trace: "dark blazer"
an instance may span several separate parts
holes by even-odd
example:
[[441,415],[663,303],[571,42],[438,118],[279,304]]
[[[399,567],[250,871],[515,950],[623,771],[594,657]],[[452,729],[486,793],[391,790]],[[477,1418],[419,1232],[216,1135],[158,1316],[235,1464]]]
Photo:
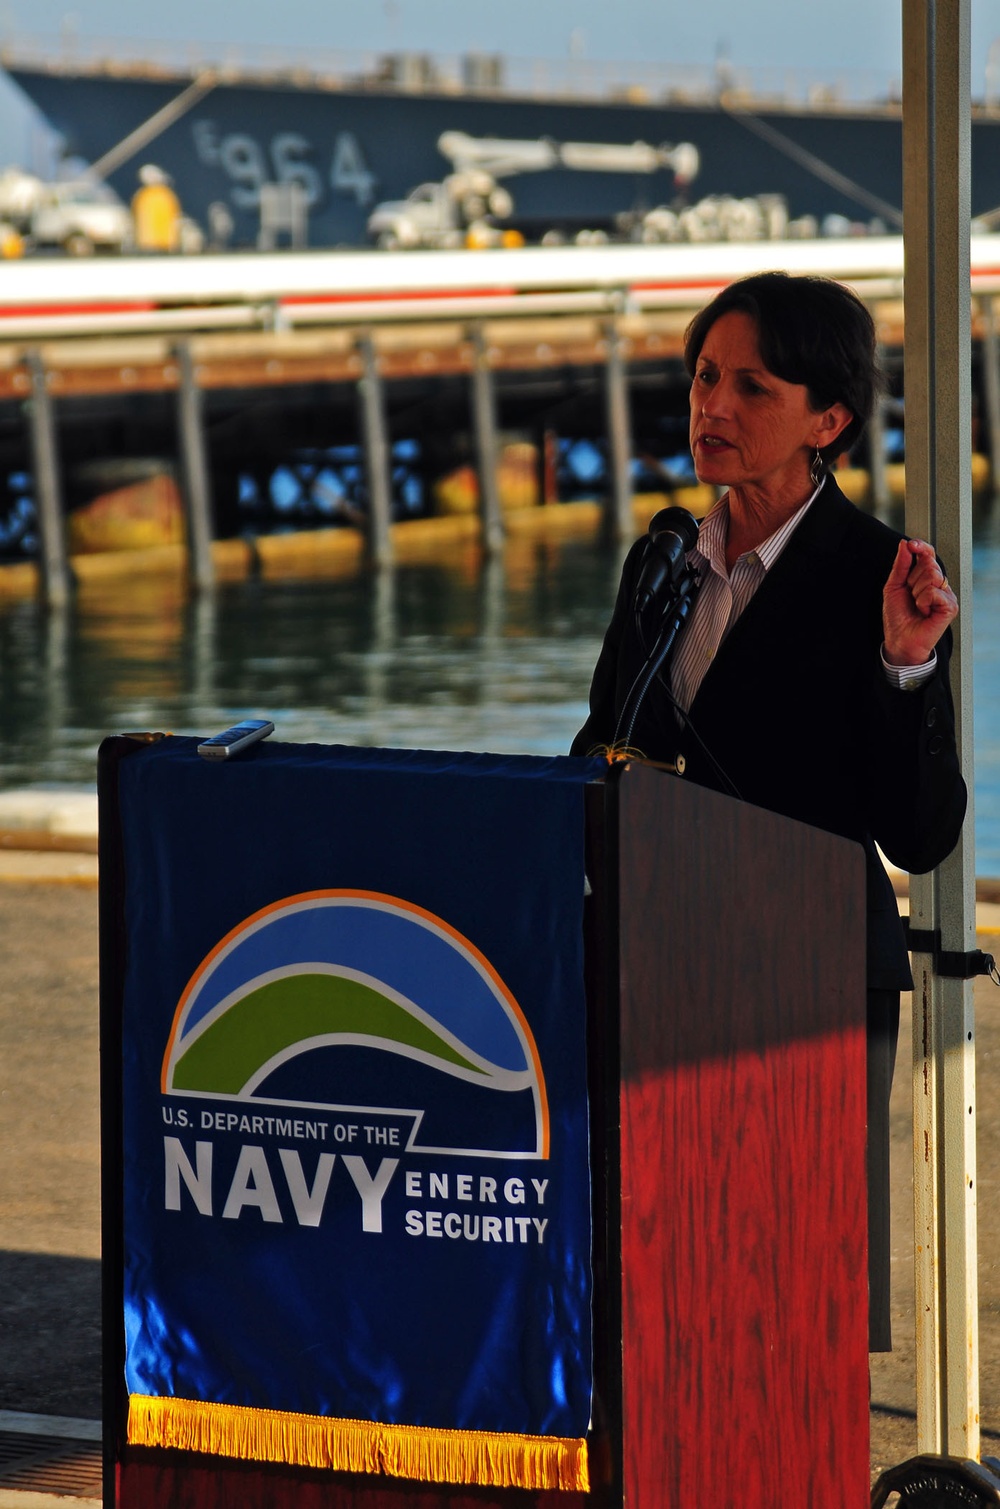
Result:
[[[868,865],[868,988],[907,989],[912,983],[895,898],[874,844],[899,868],[917,873],[932,869],[949,853],[959,836],[967,799],[956,750],[953,706],[948,681],[950,634],[939,643],[937,671],[917,692],[901,691],[889,685],[880,662],[882,592],[901,537],[876,519],[855,509],[830,478],[721,647],[696,696],[686,726],[679,721],[659,680],[652,684],[629,742],[650,759],[671,762],[684,755],[684,778],[720,790],[727,789],[707,750],[746,801],[856,840],[865,847]],[[571,749],[581,755],[613,740],[619,712],[645,657],[634,623],[632,603],[647,542],[639,540],[626,558],[618,598],[593,679],[589,717]]]

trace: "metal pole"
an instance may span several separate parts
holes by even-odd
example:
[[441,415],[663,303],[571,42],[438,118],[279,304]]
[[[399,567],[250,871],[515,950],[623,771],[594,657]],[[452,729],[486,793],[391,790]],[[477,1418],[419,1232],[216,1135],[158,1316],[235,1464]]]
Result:
[[190,344],[182,341],[174,350],[179,374],[178,403],[178,421],[181,455],[181,474],[187,521],[189,575],[197,589],[211,589],[215,580],[214,563],[212,554],[213,512],[204,431],[202,401]]
[[486,339],[482,325],[476,324],[471,333],[473,348],[472,389],[472,404],[477,462],[482,544],[487,555],[497,554],[502,548],[504,532],[498,482],[498,449],[495,392]]
[[30,433],[35,502],[39,530],[41,582],[44,601],[49,607],[62,608],[69,602],[71,581],[67,555],[53,402],[48,387],[46,371],[40,352],[30,351],[26,360],[31,382]]
[[[885,454],[884,402],[880,397],[876,403],[868,429],[870,486],[872,503],[875,511],[881,516],[887,511],[890,501]],[[879,355],[884,367],[884,352],[880,343]]]
[[631,432],[627,378],[621,336],[617,322],[612,320],[606,325],[606,414],[609,456],[609,488],[607,502],[606,524],[609,535],[617,540],[630,539],[634,533],[630,476],[631,450]]
[[978,300],[982,326],[981,352],[983,369],[983,390],[985,399],[992,489],[994,495],[1000,493],[1000,341],[998,337],[995,304],[992,296],[984,295]]
[[[907,531],[933,541],[946,563],[960,606],[952,664],[959,751],[970,795],[966,831],[953,854],[931,875],[910,879],[910,924],[932,932],[939,927],[942,949],[963,953],[975,948],[975,899],[972,704],[971,427],[969,213],[970,155],[970,0],[903,0],[903,94]],[[918,1451],[977,1459],[979,1455],[974,1031],[972,983],[935,975],[932,954],[918,952],[914,957],[914,1184]]]
[[363,366],[363,375],[358,384],[369,503],[369,551],[372,562],[379,567],[391,564],[393,554],[390,529],[391,507],[391,461],[382,384],[374,341],[371,333],[366,333],[358,340]]

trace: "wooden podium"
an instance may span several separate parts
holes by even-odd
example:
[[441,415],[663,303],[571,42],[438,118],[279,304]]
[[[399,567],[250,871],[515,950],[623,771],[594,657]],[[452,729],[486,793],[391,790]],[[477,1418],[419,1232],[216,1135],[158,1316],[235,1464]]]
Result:
[[866,1266],[864,904],[863,854],[857,845],[637,766],[592,796],[589,835],[593,848],[592,944],[594,1165],[607,1170],[594,1226],[605,1246],[598,1254],[599,1388],[606,1388],[609,1499],[636,1509],[684,1509],[696,1505],[765,1509],[801,1499],[815,1509],[867,1504],[869,1478]]
[[106,1255],[106,1490],[107,1509],[393,1509],[457,1509],[532,1502],[550,1509],[708,1509],[774,1509],[781,1503],[808,1502],[812,1509],[852,1509],[869,1501],[865,1148],[864,864],[858,846],[642,766],[619,767],[586,788],[588,897],[582,910],[586,941],[594,1221],[595,1379],[589,1494],[455,1487],[263,1465],[125,1446],[121,1321],[120,1124],[113,1109],[118,1069],[108,1051],[120,1013],[123,951],[122,854],[115,802],[115,770],[126,740],[113,740],[102,754],[102,1002]]

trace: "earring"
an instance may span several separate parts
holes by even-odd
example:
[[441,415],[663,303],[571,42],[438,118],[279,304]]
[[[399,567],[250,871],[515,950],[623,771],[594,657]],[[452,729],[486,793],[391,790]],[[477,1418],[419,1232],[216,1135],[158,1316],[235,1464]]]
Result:
[[810,470],[810,476],[814,487],[818,487],[824,476],[825,470],[823,459],[820,449],[816,447]]

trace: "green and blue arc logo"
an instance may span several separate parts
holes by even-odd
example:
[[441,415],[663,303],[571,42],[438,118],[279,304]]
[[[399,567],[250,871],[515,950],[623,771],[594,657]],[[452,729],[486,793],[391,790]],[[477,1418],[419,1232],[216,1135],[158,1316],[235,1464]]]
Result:
[[521,1007],[484,954],[445,921],[408,901],[374,892],[332,890],[303,893],[275,902],[240,923],[213,948],[194,973],[178,1002],[163,1064],[161,1087],[166,1094],[364,1114],[400,1126],[409,1151],[488,1156],[548,1158],[549,1118],[544,1078],[535,1040]]

